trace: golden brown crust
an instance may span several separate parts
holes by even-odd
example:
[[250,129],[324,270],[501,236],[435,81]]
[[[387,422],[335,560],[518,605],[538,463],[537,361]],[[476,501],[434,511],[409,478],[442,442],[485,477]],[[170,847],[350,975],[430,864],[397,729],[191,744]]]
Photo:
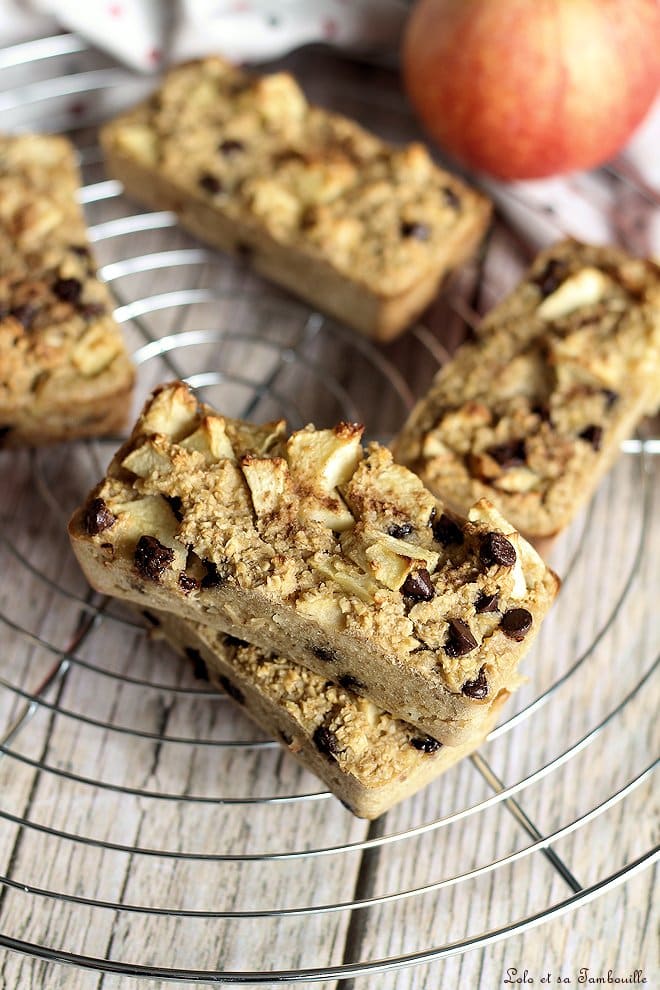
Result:
[[79,180],[73,148],[64,138],[23,134],[16,137],[0,137],[0,446],[34,445],[113,431],[125,422],[134,374],[118,327],[112,316],[112,303],[106,287],[97,279],[82,212],[76,198]]
[[568,240],[542,253],[518,288],[483,320],[477,341],[465,345],[439,373],[427,394],[417,405],[393,446],[397,458],[418,472],[429,488],[461,512],[477,498],[487,497],[529,538],[550,537],[566,526],[617,457],[620,445],[644,414],[652,412],[660,400],[660,269],[652,262],[635,259],[617,249],[583,245]]
[[103,128],[102,142],[110,172],[121,180],[129,194],[153,207],[174,209],[184,226],[216,247],[249,257],[256,270],[359,329],[382,340],[393,337],[414,319],[434,296],[444,275],[471,255],[488,223],[490,208],[486,199],[434,165],[421,144],[395,150],[344,117],[309,105],[294,80],[285,73],[251,78],[217,57],[212,57],[172,69],[157,95]]
[[[360,683],[362,692],[383,707],[451,745],[474,735],[501,689],[511,690],[517,682],[516,669],[556,592],[558,582],[532,548],[485,502],[472,507],[468,521],[453,519],[410,471],[394,463],[388,450],[373,443],[363,452],[359,429],[299,430],[287,438],[280,423],[258,428],[224,418],[198,403],[185,385],[173,382],[150,399],[131,437],[114,458],[106,478],[72,520],[70,530],[76,554],[95,587],[212,625],[268,650],[280,652],[334,680],[345,674]],[[98,512],[109,525],[97,526]]]

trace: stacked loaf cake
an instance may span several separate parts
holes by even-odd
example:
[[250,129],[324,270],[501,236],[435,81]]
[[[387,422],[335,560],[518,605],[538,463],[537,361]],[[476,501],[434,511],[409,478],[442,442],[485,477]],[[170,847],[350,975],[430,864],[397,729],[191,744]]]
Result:
[[154,613],[166,634],[191,656],[202,658],[214,678],[262,724],[312,767],[358,815],[374,816],[478,745],[491,727],[502,702],[518,682],[518,667],[555,595],[558,581],[539,556],[486,499],[475,504],[464,518],[453,514],[379,444],[361,445],[362,427],[344,423],[323,431],[309,427],[288,435],[283,421],[257,426],[227,418],[199,403],[187,386],[176,381],[153,392],[131,435],[113,459],[105,478],[70,522],[74,550],[91,584],[102,592],[132,601]]

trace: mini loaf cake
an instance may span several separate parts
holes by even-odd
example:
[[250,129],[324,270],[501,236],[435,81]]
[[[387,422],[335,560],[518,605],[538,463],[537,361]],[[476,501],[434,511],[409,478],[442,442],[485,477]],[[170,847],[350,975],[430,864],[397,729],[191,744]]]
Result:
[[376,444],[361,448],[362,427],[344,423],[332,430],[305,428],[287,437],[284,422],[256,426],[227,419],[200,405],[185,384],[174,382],[155,391],[129,439],[113,459],[107,476],[69,523],[73,547],[91,584],[101,591],[196,620],[305,665],[334,681],[350,676],[353,690],[443,742],[454,746],[474,737],[487,720],[489,709],[500,693],[516,686],[518,666],[556,593],[558,581],[538,555],[486,501],[471,508],[468,520],[456,519],[426,490],[414,474],[393,462],[390,451]]
[[126,421],[134,375],[119,329],[112,316],[112,303],[106,287],[97,279],[82,212],[77,201],[79,178],[73,147],[63,138],[50,136],[24,135],[0,137],[0,447],[31,445],[113,432]]
[[615,248],[590,246],[571,241],[560,243],[539,256],[522,283],[484,319],[477,340],[462,347],[451,362],[441,369],[427,395],[418,403],[393,446],[396,458],[416,471],[431,490],[461,513],[477,499],[487,497],[528,537],[549,537],[568,524],[618,455],[620,445],[644,414],[653,412],[660,403],[660,268],[652,262],[635,259]]
[[435,166],[422,144],[393,148],[343,116],[309,105],[295,80],[285,73],[253,78],[215,56],[173,68],[155,96],[102,128],[101,139],[109,172],[121,181],[128,195],[151,207],[174,210],[183,226],[210,244],[249,259],[255,270],[351,326],[377,339],[389,339],[408,326],[433,298],[444,276],[474,252],[488,223],[491,209],[486,199],[453,176]]
[[300,665],[202,625],[162,612],[147,614],[150,622],[157,625],[171,645],[194,663],[197,676],[208,677],[268,733],[277,739],[303,766],[315,773],[352,813],[364,818],[376,818],[405,797],[413,794],[477,747],[494,722],[498,708],[507,696],[503,691],[476,737],[458,746],[447,747],[409,723],[402,722],[353,692],[351,676],[344,677],[341,684],[334,683]]

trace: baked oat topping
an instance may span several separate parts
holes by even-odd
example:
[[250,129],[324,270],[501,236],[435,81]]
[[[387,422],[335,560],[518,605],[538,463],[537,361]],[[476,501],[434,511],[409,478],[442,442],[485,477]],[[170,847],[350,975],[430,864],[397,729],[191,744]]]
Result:
[[[336,666],[339,661],[354,690],[373,691],[374,685],[336,643],[346,637],[367,643],[451,692],[459,694],[489,658],[514,664],[510,632],[500,628],[500,614],[525,604],[540,618],[556,589],[555,580],[532,548],[488,504],[477,505],[460,525],[408,470],[393,462],[390,452],[376,444],[361,447],[362,427],[343,423],[332,429],[316,430],[311,426],[287,436],[282,422],[255,427],[222,416],[201,405],[182,382],[156,389],[129,439],[113,460],[106,479],[91,496],[91,505],[101,502],[116,520],[106,534],[86,534],[102,554],[105,539],[131,559],[138,576],[197,606],[212,621],[214,595],[248,596],[285,607],[306,632],[306,656]],[[393,530],[392,519],[406,519]]]
[[660,401],[660,268],[653,262],[633,258],[618,249],[583,245],[569,240],[541,254],[522,283],[483,320],[476,340],[463,346],[452,361],[441,370],[426,397],[418,405],[394,445],[395,455],[418,472],[431,489],[462,511],[478,497],[489,497],[521,531],[534,535],[551,535],[566,523],[612,461],[617,448],[642,415],[653,411]]

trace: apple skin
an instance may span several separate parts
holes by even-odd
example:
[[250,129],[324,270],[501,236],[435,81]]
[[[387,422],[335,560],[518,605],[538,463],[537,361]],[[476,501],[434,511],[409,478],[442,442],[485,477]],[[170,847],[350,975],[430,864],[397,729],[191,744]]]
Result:
[[609,159],[622,147],[648,110],[660,86],[660,5],[654,0],[418,0],[406,25],[402,55],[404,81],[411,103],[428,131],[443,149],[471,168],[504,179],[535,178],[593,167]]

